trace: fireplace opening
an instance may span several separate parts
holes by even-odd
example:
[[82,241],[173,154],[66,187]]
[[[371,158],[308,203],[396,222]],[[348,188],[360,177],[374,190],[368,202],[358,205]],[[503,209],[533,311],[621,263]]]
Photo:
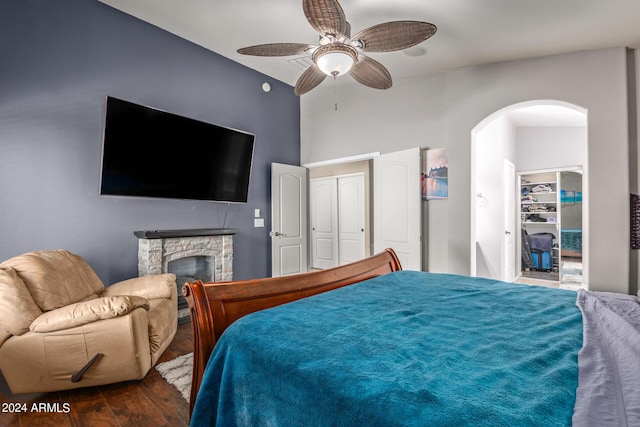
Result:
[[215,261],[214,257],[208,256],[188,256],[168,262],[167,271],[176,275],[176,282],[178,289],[178,324],[186,323],[190,321],[190,316],[186,300],[182,294],[181,289],[185,282],[192,282],[199,280],[206,282],[211,282],[215,281]]

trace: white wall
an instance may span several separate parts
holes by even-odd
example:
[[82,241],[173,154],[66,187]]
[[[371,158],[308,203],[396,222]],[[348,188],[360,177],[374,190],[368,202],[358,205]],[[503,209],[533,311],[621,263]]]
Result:
[[563,168],[570,166],[587,166],[587,128],[578,126],[566,127],[551,127],[527,126],[516,128],[517,158],[516,171],[526,171]]
[[[506,117],[502,116],[489,123],[476,134],[475,143],[475,164],[474,179],[475,189],[472,194],[477,194],[472,204],[475,204],[476,222],[475,232],[476,236],[476,275],[482,277],[502,279],[501,252],[504,224],[503,218],[505,210],[503,192],[503,165],[505,158],[515,164],[515,152],[514,129]],[[482,194],[482,202],[479,202],[478,194]]]
[[[355,84],[338,85],[336,95],[331,84],[321,85],[301,98],[301,162],[306,163],[376,151],[386,153],[412,147],[446,147],[449,153],[449,200],[428,203],[428,236],[429,270],[470,274],[470,184],[471,130],[487,116],[509,105],[530,100],[545,99],[564,101],[583,107],[588,110],[588,158],[597,163],[590,172],[585,192],[590,195],[590,289],[629,292],[629,222],[628,201],[629,187],[627,79],[627,54],[625,48],[613,48],[471,67],[433,76],[395,81],[393,88],[387,91],[377,91]],[[611,212],[616,212],[617,221],[611,221]],[[337,99],[338,111],[332,109]]]

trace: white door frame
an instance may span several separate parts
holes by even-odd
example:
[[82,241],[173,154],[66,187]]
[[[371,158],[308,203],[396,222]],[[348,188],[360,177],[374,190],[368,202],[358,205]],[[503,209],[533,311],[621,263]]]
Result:
[[516,277],[516,264],[515,259],[517,251],[515,245],[519,240],[516,235],[516,220],[515,216],[516,208],[516,179],[515,164],[504,158],[503,177],[503,185],[504,207],[503,212],[504,234],[501,246],[502,255],[501,259],[502,281],[513,282]]

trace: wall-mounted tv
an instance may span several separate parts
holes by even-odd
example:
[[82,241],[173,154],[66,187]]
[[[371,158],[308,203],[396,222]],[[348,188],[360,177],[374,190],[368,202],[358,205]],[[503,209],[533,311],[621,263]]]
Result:
[[249,133],[211,124],[107,96],[103,141],[101,181],[101,195],[152,197],[178,199],[188,199],[243,203],[247,200],[255,135]]

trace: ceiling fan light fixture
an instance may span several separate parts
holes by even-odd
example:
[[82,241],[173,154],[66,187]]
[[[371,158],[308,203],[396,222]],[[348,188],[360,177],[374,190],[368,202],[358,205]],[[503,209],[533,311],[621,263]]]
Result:
[[[376,52],[391,52],[404,50],[405,54],[417,56],[425,54],[425,50],[419,47],[409,50],[436,34],[437,27],[431,23],[412,20],[390,21],[368,27],[351,36],[351,27],[338,0],[302,0],[303,12],[309,23],[317,33],[319,38],[319,46],[301,43],[271,43],[240,48],[237,53],[256,56],[298,56],[311,54],[312,64],[306,68],[296,82],[294,89],[295,95],[302,95],[316,87],[329,76],[337,77],[347,73],[357,82],[366,86],[377,89],[388,89],[392,87],[392,79],[388,70],[382,64],[366,55]],[[288,62],[298,61],[299,58]]]
[[355,48],[345,44],[331,44],[329,45],[321,46],[313,53],[312,58],[320,70],[327,75],[336,77],[347,73],[351,68],[356,60],[358,54]]

